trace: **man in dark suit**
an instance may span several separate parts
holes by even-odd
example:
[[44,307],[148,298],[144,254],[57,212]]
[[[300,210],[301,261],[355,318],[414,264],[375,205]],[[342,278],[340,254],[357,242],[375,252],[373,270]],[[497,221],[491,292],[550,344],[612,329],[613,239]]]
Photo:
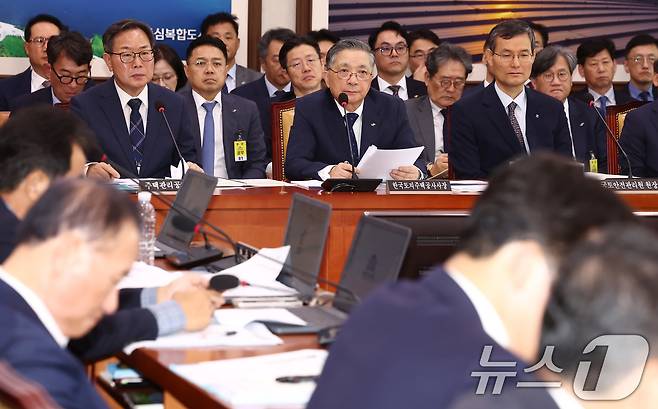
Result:
[[[154,38],[151,29],[145,24],[135,20],[123,20],[111,25],[102,36],[105,49],[104,59],[114,76],[105,82],[72,99],[71,109],[83,119],[95,133],[99,145],[107,159],[141,178],[155,177],[160,178],[170,176],[170,167],[178,164],[180,159],[164,117],[157,106],[162,105],[178,147],[189,169],[201,171],[197,164],[197,157],[185,103],[181,97],[163,87],[150,83],[154,68],[153,55]],[[89,172],[97,176],[107,178],[120,176],[118,172],[108,163],[98,163],[89,167]],[[97,162],[102,159],[101,155],[94,155],[88,158]]]
[[224,90],[229,93],[236,88],[245,84],[258,80],[263,74],[238,64],[236,64],[235,57],[240,45],[239,28],[236,16],[225,12],[222,12],[209,15],[202,21],[200,33],[220,39],[226,46],[228,57],[227,65],[228,69]]
[[91,45],[80,33],[68,31],[49,39],[47,51],[52,81],[49,87],[16,98],[12,104],[12,111],[26,107],[41,104],[55,105],[60,108],[68,109],[71,99],[90,86],[91,62],[93,56]]
[[[356,165],[371,144],[381,149],[402,149],[416,146],[403,103],[399,98],[392,97],[371,89],[369,85],[374,67],[374,58],[369,47],[359,40],[341,40],[328,52],[326,69],[324,74],[328,89],[314,93],[300,99],[296,103],[295,116],[287,148],[285,167],[286,175],[292,180],[339,178],[350,178],[352,174],[352,164]],[[418,179],[425,176],[421,170],[425,166],[419,158],[414,165],[402,166],[391,171],[390,176],[394,179]],[[348,102],[344,108],[339,105],[338,98],[341,93],[348,95]],[[350,128],[346,136],[346,122]]]
[[489,34],[486,53],[495,81],[486,88],[465,97],[453,105],[452,114],[451,163],[458,179],[486,179],[496,166],[508,163],[520,155],[532,154],[541,151],[551,151],[571,156],[571,145],[566,118],[562,104],[552,98],[528,88],[524,85],[529,78],[534,57],[534,33],[525,21],[518,20],[507,20],[495,26]]
[[407,37],[409,48],[409,70],[411,73],[411,78],[424,82],[426,70],[425,63],[428,55],[441,44],[441,41],[437,35],[432,30],[426,29],[419,29],[408,33]]
[[658,87],[654,86],[652,82],[654,74],[653,64],[658,58],[658,43],[655,38],[647,34],[640,34],[633,37],[626,45],[625,52],[624,69],[631,76],[628,85],[618,90],[625,100],[650,102],[658,99]]
[[377,76],[373,79],[371,84],[372,88],[405,100],[428,94],[425,84],[410,77],[405,76],[409,61],[409,44],[406,30],[398,23],[394,21],[387,21],[369,36],[368,42],[375,55],[375,63],[377,67]]
[[[633,215],[615,194],[602,188],[598,182],[585,178],[581,169],[570,161],[551,155],[541,154],[531,158],[523,158],[493,176],[486,191],[476,204],[460,241],[460,250],[439,267],[417,282],[400,281],[381,287],[353,311],[333,344],[314,393],[307,407],[311,409],[336,408],[407,408],[422,409],[447,408],[466,393],[475,394],[485,375],[478,374],[510,373],[501,386],[503,394],[515,387],[517,381],[537,381],[535,374],[522,371],[535,363],[538,356],[542,321],[553,281],[559,279],[557,267],[565,251],[594,228],[610,222],[632,219]],[[545,390],[538,390],[533,408],[556,408]],[[483,400],[491,398],[492,379],[487,379]],[[510,362],[511,366],[504,366],[499,362]]]
[[609,38],[597,38],[595,39],[588,39],[579,45],[576,52],[579,74],[586,80],[586,87],[578,92],[574,92],[574,96],[583,101],[587,102],[585,95],[588,93],[592,95],[596,106],[605,118],[606,107],[610,105],[624,105],[632,100],[625,96],[613,87],[613,80],[616,70],[615,55],[616,49],[614,44]]
[[69,339],[83,335],[106,313],[112,313],[118,304],[115,284],[126,274],[137,254],[139,231],[139,217],[133,202],[125,195],[108,185],[80,179],[69,179],[54,184],[28,212],[18,233],[17,247],[0,269],[0,358],[6,361],[20,374],[26,378],[40,384],[59,405],[66,408],[106,408],[105,404],[93,389],[81,364],[64,349]]
[[[91,135],[84,123],[73,115],[48,106],[39,106],[19,111],[5,124],[0,140],[0,234],[0,265],[16,247],[20,221],[52,182],[62,177],[79,177],[83,172],[85,161],[84,151],[88,148]],[[211,293],[206,293],[207,280],[197,275],[186,275],[166,286],[144,289],[138,288],[121,290],[119,306],[120,310],[114,314],[103,317],[90,333],[69,343],[69,349],[82,359],[92,361],[115,354],[128,344],[137,341],[154,339],[159,335],[164,335],[186,329],[202,329],[209,323],[215,302],[222,302]]]
[[428,175],[447,178],[449,142],[449,109],[455,102],[461,98],[467,76],[472,70],[472,57],[462,48],[448,43],[444,43],[429,54],[426,60],[425,81],[429,95],[405,101],[410,123],[414,133],[416,143],[425,147],[421,157],[426,164]]
[[598,172],[607,173],[607,141],[603,122],[589,106],[573,96],[569,96],[572,88],[572,74],[576,67],[576,57],[567,49],[557,46],[549,46],[540,52],[536,57],[532,67],[531,77],[534,89],[542,93],[553,97],[563,104],[569,128],[572,155],[575,159],[584,164],[586,170],[590,170],[590,160],[596,159]]
[[30,66],[23,72],[12,77],[0,81],[0,111],[9,111],[12,103],[15,98],[50,86],[50,69],[47,58],[46,49],[50,38],[67,30],[66,26],[62,24],[60,20],[53,16],[44,14],[40,14],[30,19],[26,25],[24,30],[25,38],[25,43],[24,48],[30,62]]
[[[622,147],[628,156],[632,170],[634,176],[654,178],[658,176],[658,101],[654,101],[636,109],[630,112],[626,115],[619,142]],[[620,160],[621,169],[623,174],[628,174],[628,166],[624,160]],[[658,85],[658,76],[654,76],[654,83]]]
[[302,97],[322,89],[322,69],[319,44],[309,36],[302,37],[298,36],[286,41],[282,47],[279,54],[279,59],[282,66],[286,71],[291,81],[291,91],[280,96],[272,98],[272,102],[282,102]]
[[256,105],[252,101],[230,94],[222,93],[227,70],[227,50],[223,42],[213,37],[201,36],[190,43],[187,50],[187,62],[186,73],[192,89],[181,92],[187,104],[195,140],[196,149],[205,173],[219,177],[234,179],[265,178],[266,154],[265,143]]
[[284,43],[289,39],[295,37],[295,33],[291,30],[284,28],[275,28],[268,31],[262,35],[258,45],[259,56],[262,68],[265,74],[259,79],[235,89],[232,93],[255,102],[259,110],[260,120],[264,133],[268,160],[271,160],[271,98],[280,96],[291,90],[290,80],[285,70],[281,65],[279,61],[279,52]]

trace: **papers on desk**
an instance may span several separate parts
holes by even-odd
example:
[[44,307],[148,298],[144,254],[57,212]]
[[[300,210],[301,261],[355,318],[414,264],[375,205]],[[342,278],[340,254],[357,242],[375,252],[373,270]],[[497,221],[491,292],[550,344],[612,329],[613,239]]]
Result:
[[128,274],[121,280],[117,286],[118,289],[130,288],[161,287],[167,285],[176,279],[180,277],[183,273],[179,271],[167,271],[158,267],[141,262],[134,262]]
[[241,286],[224,292],[223,294],[226,299],[248,297],[297,296],[297,291],[287,286],[276,280],[286,260],[291,246],[284,246],[277,248],[262,248],[256,255],[244,262],[228,269],[223,270],[220,274],[228,274],[236,276],[239,280],[251,284],[251,286]]
[[129,354],[139,348],[166,349],[181,349],[211,347],[254,346],[269,346],[282,344],[283,342],[280,338],[270,332],[264,324],[253,322],[242,326],[232,326],[217,324],[212,324],[202,331],[192,332],[184,332],[161,337],[154,340],[137,342],[129,345],[124,348],[124,353]]
[[296,186],[299,187],[306,189],[315,188],[321,188],[321,183],[322,185],[323,181],[317,180],[305,180],[301,181],[292,181],[291,183]]
[[469,194],[480,193],[487,189],[488,184],[486,181],[478,180],[455,180],[451,182],[450,180],[452,193],[458,194],[460,193],[465,194]]
[[325,350],[308,349],[297,351],[243,358],[221,360],[185,365],[171,365],[171,369],[177,374],[218,397],[222,401],[236,409],[263,407],[303,408],[309,400],[315,388],[315,383],[311,381],[295,383],[283,383],[275,380],[280,377],[293,376],[315,376],[320,374],[324,365],[327,355]]
[[253,322],[275,322],[285,324],[303,326],[308,324],[300,318],[286,309],[282,308],[258,308],[248,309],[234,308],[232,309],[221,309],[215,311],[214,316],[217,322],[222,325],[227,327],[236,329],[243,328]]
[[423,151],[424,147],[417,147],[404,149],[388,150],[381,150],[372,144],[363,155],[357,167],[360,171],[359,178],[368,178],[381,179],[385,180],[390,179],[390,175],[391,170],[396,169],[401,166],[413,165]]
[[236,180],[242,183],[248,187],[289,187],[294,186],[290,183],[271,179],[238,179]]

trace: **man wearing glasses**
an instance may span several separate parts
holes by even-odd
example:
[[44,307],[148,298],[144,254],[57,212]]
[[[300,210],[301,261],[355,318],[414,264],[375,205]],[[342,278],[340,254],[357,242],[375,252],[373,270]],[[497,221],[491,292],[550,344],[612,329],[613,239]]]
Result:
[[444,43],[429,54],[426,60],[425,81],[429,95],[405,101],[410,123],[414,133],[416,142],[426,148],[420,156],[427,168],[428,175],[443,178],[448,177],[448,159],[449,131],[450,127],[448,111],[453,104],[461,98],[467,76],[472,70],[472,57],[462,48],[448,43]]
[[[352,178],[352,164],[357,165],[369,146],[374,145],[381,149],[402,149],[416,146],[404,106],[402,101],[370,88],[374,66],[374,57],[370,47],[360,40],[340,40],[328,51],[326,68],[323,75],[329,89],[306,96],[297,101],[294,120],[287,149],[285,172],[290,180]],[[424,165],[419,158],[414,165],[402,166],[389,172],[392,179],[419,179],[424,177]],[[339,94],[347,94],[347,102],[343,108],[339,103]]]
[[26,107],[41,104],[53,105],[59,108],[68,109],[71,99],[93,84],[90,80],[92,49],[90,43],[79,32],[66,32],[53,37],[49,40],[47,49],[48,61],[50,65],[50,76],[52,81],[50,86],[17,98],[12,105],[12,111]]
[[576,67],[577,63],[576,57],[567,49],[557,46],[547,46],[536,57],[532,67],[531,78],[535,90],[555,98],[563,104],[569,128],[568,128],[572,144],[572,156],[589,168],[589,161],[595,158],[598,162],[597,167],[599,171],[606,173],[607,169],[606,161],[607,157],[606,138],[604,125],[593,110],[580,100],[570,94],[572,87],[572,74]]
[[282,66],[286,71],[291,81],[291,90],[283,95],[272,98],[272,102],[282,102],[307,95],[321,89],[322,73],[320,50],[318,43],[310,37],[293,37],[284,43],[279,53],[279,60]]
[[624,70],[630,75],[630,80],[627,86],[619,90],[624,100],[634,101],[633,100],[648,102],[658,99],[658,89],[652,83],[654,72],[653,67],[654,63],[658,58],[658,43],[655,38],[647,34],[640,34],[633,37],[627,44],[625,50]]
[[372,81],[372,88],[390,94],[405,100],[428,94],[426,88],[422,82],[406,76],[406,71],[409,64],[409,44],[407,32],[400,24],[394,21],[387,21],[368,37],[368,42],[375,55],[375,62],[377,69],[377,76]]
[[[104,60],[113,75],[109,80],[72,99],[71,110],[84,119],[96,135],[103,153],[89,156],[90,160],[99,161],[106,158],[108,163],[97,163],[90,165],[88,174],[107,179],[120,176],[119,171],[127,176],[137,175],[141,178],[161,178],[170,176],[170,168],[180,163],[177,146],[186,162],[186,168],[201,171],[197,163],[197,156],[187,108],[182,97],[162,87],[150,83],[154,72],[153,35],[151,29],[144,23],[134,20],[122,20],[111,25],[102,36],[105,49]],[[177,148],[173,143],[169,128],[176,141]],[[112,164],[118,165],[116,170]]]
[[12,77],[0,81],[0,111],[9,111],[13,105],[13,100],[22,95],[28,94],[49,86],[50,84],[50,66],[47,59],[46,50],[49,39],[63,31],[67,30],[66,26],[62,24],[60,20],[53,16],[44,14],[40,14],[30,19],[26,25],[24,33],[25,37],[24,49],[30,61],[30,66],[23,72]]
[[572,157],[572,147],[563,106],[559,101],[526,87],[525,83],[529,79],[534,58],[534,32],[525,21],[507,20],[495,26],[488,35],[485,54],[495,80],[492,84],[465,97],[453,105],[451,116],[450,160],[458,179],[486,179],[495,168],[521,156],[542,151],[552,151]]

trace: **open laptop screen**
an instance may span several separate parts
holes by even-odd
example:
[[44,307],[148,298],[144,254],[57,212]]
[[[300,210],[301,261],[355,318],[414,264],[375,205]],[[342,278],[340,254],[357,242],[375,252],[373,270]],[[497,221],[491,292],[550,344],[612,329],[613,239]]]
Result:
[[411,232],[409,228],[382,220],[366,216],[361,216],[341,277],[341,287],[349,289],[353,294],[340,289],[336,291],[333,306],[346,313],[376,287],[389,280],[396,280],[410,240]]
[[185,175],[181,187],[176,196],[174,203],[175,208],[187,210],[181,213],[172,208],[169,210],[158,236],[157,241],[179,251],[185,251],[188,247],[194,236],[194,227],[203,216],[207,208],[217,183],[217,179],[213,177],[197,172],[189,171]]

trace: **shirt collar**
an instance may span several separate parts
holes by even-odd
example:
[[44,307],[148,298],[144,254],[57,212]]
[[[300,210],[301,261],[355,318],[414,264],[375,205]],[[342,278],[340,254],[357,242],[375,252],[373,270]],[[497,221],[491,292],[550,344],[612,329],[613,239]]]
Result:
[[511,102],[515,102],[519,108],[523,111],[525,111],[526,103],[526,91],[524,86],[521,92],[517,97],[513,99],[507,94],[501,90],[496,82],[494,82],[494,87],[497,94],[500,100],[504,106],[506,110],[508,106]]
[[640,94],[643,92],[648,92],[648,93],[653,99],[653,88],[651,85],[647,91],[645,91],[641,90],[636,87],[629,81],[628,86],[629,92],[632,98],[637,99],[635,100],[640,100]]
[[[364,101],[361,102],[361,103],[353,112],[359,115],[360,116],[356,119],[360,119],[362,116],[363,109],[364,105]],[[342,106],[334,99],[334,101],[341,115],[341,117],[344,117],[343,112],[344,114],[344,110]]]
[[49,81],[49,80],[43,77],[36,73],[37,72],[33,69],[31,69],[31,82],[34,83],[39,84],[39,87],[45,81]]
[[53,105],[55,105],[61,103],[61,102],[54,93],[54,90],[50,86],[51,92]]
[[379,76],[377,76],[378,86],[379,84],[379,89],[382,91],[388,89],[388,87],[392,85],[397,85],[401,87],[399,88],[406,91],[407,90],[406,77],[403,75],[401,79],[395,84],[390,84]]
[[[608,90],[604,95],[606,96],[608,100],[606,105],[614,105],[616,102],[614,92],[614,88],[611,86]],[[592,100],[597,101],[603,95],[599,94],[590,88],[588,86],[588,92],[595,98]]]
[[475,284],[458,271],[447,271],[448,274],[464,292],[473,305],[481,322],[484,331],[498,344],[504,348],[509,348],[510,342],[508,333],[499,315],[491,303]]
[[[278,88],[271,83],[264,74],[263,76],[268,92],[269,96],[272,97],[277,90],[278,92]],[[290,92],[291,86],[290,82],[285,86],[284,86],[282,90],[286,92]]]
[[60,347],[65,348],[69,340],[62,332],[51,313],[45,304],[34,291],[0,267],[0,280],[3,281],[19,294],[35,313],[40,321],[56,342]]
[[441,110],[445,109],[447,108],[443,108],[434,103],[429,96],[427,97],[430,103],[433,114],[436,115],[441,112]]
[[143,106],[148,107],[148,85],[146,85],[140,93],[140,94],[135,97],[133,97],[128,94],[122,89],[118,85],[115,79],[114,83],[116,90],[120,100],[121,106],[123,108],[127,106],[130,100],[136,98],[141,100]]
[[236,79],[237,64],[233,64],[233,66],[228,70],[227,75],[231,77],[232,79]]
[[212,101],[208,101],[199,94],[194,90],[192,90],[192,94],[197,110],[203,109],[205,110],[206,109],[202,107],[203,103],[208,102],[216,101],[218,107],[221,107],[221,97],[222,91],[218,92],[214,99]]

